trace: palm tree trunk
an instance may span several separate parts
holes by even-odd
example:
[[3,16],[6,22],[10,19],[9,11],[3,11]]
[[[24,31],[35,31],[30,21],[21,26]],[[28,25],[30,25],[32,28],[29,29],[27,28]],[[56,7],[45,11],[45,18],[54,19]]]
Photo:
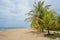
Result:
[[48,29],[48,35],[50,35],[50,31]]
[[47,27],[48,35],[50,35],[49,27]]
[[44,32],[43,27],[41,31]]

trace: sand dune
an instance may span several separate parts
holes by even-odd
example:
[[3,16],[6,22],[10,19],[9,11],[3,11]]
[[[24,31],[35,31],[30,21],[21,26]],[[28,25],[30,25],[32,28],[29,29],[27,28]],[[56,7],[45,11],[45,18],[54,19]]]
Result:
[[49,40],[49,38],[43,37],[43,35],[39,33],[34,31],[35,30],[29,29],[12,29],[8,30],[0,31],[0,40]]

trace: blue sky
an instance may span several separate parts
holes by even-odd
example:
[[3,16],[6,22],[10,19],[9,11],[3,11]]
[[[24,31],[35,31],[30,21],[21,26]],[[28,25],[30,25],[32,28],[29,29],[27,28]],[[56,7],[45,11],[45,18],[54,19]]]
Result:
[[[29,24],[25,24],[27,23],[23,20],[27,17],[29,16],[25,15],[27,13],[33,8],[33,3],[39,1],[39,0],[0,0],[0,27],[29,27]],[[51,9],[55,10],[58,14],[59,16],[60,14],[60,0],[40,0],[41,1],[45,1],[45,6],[47,4],[51,4],[51,6],[52,4]]]

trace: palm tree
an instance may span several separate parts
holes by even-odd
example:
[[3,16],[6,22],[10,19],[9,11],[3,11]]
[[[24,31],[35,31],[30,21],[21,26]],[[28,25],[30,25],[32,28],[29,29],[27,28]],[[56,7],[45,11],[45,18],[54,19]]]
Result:
[[60,23],[60,15],[56,17],[58,18],[58,21],[59,25]]
[[56,22],[55,20],[56,24],[55,29],[56,31],[60,31],[60,16],[56,16]]
[[45,27],[47,29],[48,33],[48,35],[50,35],[50,31],[49,31],[52,25],[53,26],[52,24],[56,23],[55,22],[55,12],[51,10],[48,11],[47,10],[44,18],[44,20],[43,18]]
[[37,24],[35,22],[36,20],[39,26],[40,24],[40,28],[42,29],[42,33],[43,31],[44,26],[43,28],[44,24],[43,19],[47,10],[48,10],[51,5],[46,5],[44,8],[44,0],[43,2],[39,1],[37,4],[35,1],[34,7],[35,8],[28,13],[28,14],[30,17],[25,20],[29,20],[31,23],[32,21],[31,26],[33,24]]

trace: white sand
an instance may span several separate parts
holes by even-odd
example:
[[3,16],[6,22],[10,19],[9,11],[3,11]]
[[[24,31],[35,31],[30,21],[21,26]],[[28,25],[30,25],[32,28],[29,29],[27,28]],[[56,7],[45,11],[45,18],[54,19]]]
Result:
[[49,38],[43,37],[43,35],[39,33],[32,31],[34,30],[28,29],[12,29],[8,30],[0,31],[0,40],[49,40]]

